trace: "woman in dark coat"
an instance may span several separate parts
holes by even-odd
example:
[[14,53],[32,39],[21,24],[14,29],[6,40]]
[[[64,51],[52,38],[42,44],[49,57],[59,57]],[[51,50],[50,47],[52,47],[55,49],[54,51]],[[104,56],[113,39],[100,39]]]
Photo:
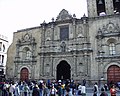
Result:
[[33,88],[32,96],[39,96],[40,94],[40,93],[38,85],[34,85],[36,86]]

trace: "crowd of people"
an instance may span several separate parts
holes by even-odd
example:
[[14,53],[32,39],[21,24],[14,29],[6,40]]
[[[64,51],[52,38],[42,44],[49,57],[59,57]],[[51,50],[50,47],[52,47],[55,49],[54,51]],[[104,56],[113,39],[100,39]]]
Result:
[[[40,81],[27,82],[23,81],[25,82],[15,82],[15,83],[12,81],[8,83],[1,83],[0,86],[0,96],[86,96],[86,80],[83,80],[83,82],[76,82],[73,80],[57,80],[59,81],[53,80],[54,81],[46,80],[48,81],[38,80]],[[93,87],[93,96],[107,96],[109,95],[105,92],[109,90],[109,89],[107,85],[108,84],[104,84],[103,88],[102,86],[100,92],[102,93],[98,94],[99,92],[98,84],[96,82]],[[112,85],[110,89],[111,96],[116,96],[116,89],[114,85]],[[30,95],[31,94],[33,95]]]

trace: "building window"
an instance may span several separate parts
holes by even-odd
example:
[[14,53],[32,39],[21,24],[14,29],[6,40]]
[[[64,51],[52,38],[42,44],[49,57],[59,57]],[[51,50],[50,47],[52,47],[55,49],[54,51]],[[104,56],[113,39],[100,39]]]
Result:
[[29,48],[28,47],[24,47],[26,48],[23,48],[22,57],[24,60],[28,60],[32,58],[31,57],[32,54]]
[[120,0],[113,0],[114,13],[117,14],[119,14],[120,12]]
[[30,59],[31,57],[31,53],[28,49],[28,51],[26,51],[26,59]]
[[2,49],[2,42],[0,42],[0,52]]
[[97,12],[98,16],[102,16],[106,15],[105,2],[105,0],[96,0],[97,8]]
[[0,66],[2,62],[1,59],[1,54],[0,56]]
[[2,55],[2,65],[4,62],[4,55]]
[[113,42],[109,44],[109,51],[110,55],[112,55],[116,54],[115,47],[115,42],[114,44]]
[[61,42],[63,40],[68,40],[69,38],[69,26],[64,26],[60,27],[60,38]]
[[5,52],[5,45],[3,45],[3,52]]

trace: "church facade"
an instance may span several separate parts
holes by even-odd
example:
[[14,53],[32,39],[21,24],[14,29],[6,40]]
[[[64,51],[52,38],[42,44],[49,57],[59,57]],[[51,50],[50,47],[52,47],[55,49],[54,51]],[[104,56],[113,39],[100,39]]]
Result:
[[120,5],[120,0],[87,0],[88,12],[88,17],[84,16],[81,18],[76,18],[75,13],[72,17],[67,10],[63,9],[59,14],[56,19],[57,20],[52,19],[52,21],[48,23],[43,22],[40,26],[19,30],[16,32],[14,32],[13,41],[11,45],[8,50],[8,54],[6,70],[7,70],[6,75],[9,80],[11,78],[23,80],[47,79],[65,79],[84,80],[82,79],[91,80],[99,80],[103,79],[109,82],[113,81],[114,82],[118,82],[120,79]]

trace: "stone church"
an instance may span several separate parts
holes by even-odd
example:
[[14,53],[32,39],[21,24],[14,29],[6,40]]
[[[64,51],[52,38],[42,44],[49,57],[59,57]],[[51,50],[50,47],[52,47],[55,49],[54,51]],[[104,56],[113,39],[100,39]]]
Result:
[[13,41],[11,45],[8,50],[7,64],[6,69],[7,70],[6,75],[8,79],[32,80],[45,79],[68,79],[81,80],[85,79],[91,81],[105,80],[109,82],[116,82],[120,81],[120,0],[87,0],[88,16],[84,16],[80,18],[76,18],[75,14],[71,16],[68,11],[64,9],[59,13],[56,19],[53,18],[51,22],[48,23],[44,22],[38,26],[30,28],[23,29],[13,33]]

